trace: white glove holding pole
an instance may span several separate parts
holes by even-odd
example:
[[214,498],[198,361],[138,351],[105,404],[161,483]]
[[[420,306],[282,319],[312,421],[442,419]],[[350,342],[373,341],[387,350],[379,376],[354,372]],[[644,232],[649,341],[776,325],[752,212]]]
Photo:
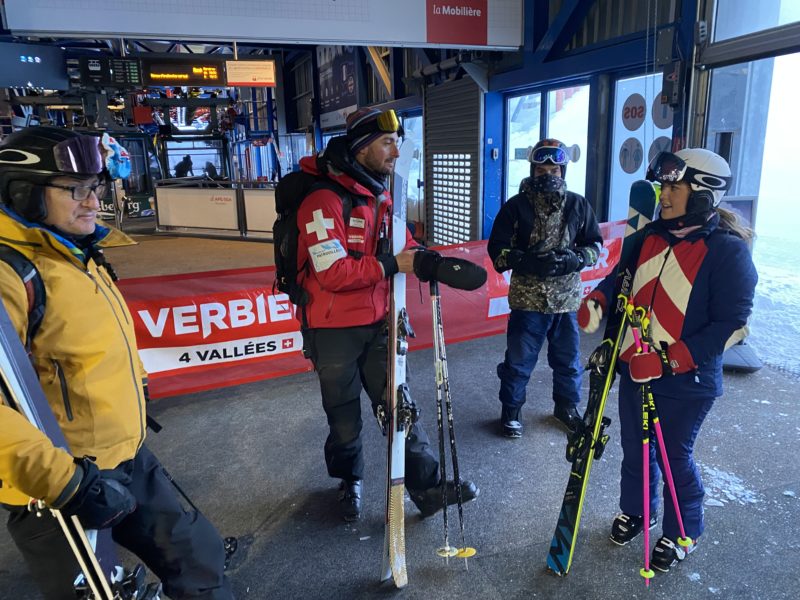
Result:
[[605,299],[603,295],[597,291],[593,291],[582,301],[577,313],[578,325],[583,332],[588,334],[593,333],[597,330],[605,312]]

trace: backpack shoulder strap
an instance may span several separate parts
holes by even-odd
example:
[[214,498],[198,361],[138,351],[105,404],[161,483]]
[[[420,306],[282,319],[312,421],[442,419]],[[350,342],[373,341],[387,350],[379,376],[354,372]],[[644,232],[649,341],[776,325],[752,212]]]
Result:
[[352,195],[350,191],[342,185],[327,178],[320,178],[309,190],[308,195],[320,189],[327,189],[337,194],[341,198],[343,209],[343,217],[345,225],[346,226],[349,219],[353,204]]
[[25,288],[27,296],[28,320],[27,334],[24,343],[26,350],[30,353],[32,341],[40,326],[44,316],[46,304],[46,296],[44,283],[39,272],[31,261],[21,253],[12,247],[4,244],[0,244],[0,259],[7,264],[18,274]]

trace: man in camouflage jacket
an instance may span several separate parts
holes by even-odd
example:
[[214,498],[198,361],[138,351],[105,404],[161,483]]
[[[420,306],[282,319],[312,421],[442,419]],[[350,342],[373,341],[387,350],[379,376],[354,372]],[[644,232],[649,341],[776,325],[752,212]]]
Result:
[[520,410],[526,399],[526,388],[544,341],[548,340],[548,362],[553,371],[554,416],[570,430],[574,429],[581,383],[577,313],[581,299],[580,271],[597,263],[602,239],[594,212],[584,197],[568,191],[564,180],[569,152],[559,140],[545,139],[532,148],[529,154],[532,175],[521,182],[520,192],[505,203],[496,217],[488,243],[488,252],[498,273],[512,269],[508,299],[510,308],[505,359],[496,369],[500,380],[501,423],[503,435],[514,438],[522,436]]

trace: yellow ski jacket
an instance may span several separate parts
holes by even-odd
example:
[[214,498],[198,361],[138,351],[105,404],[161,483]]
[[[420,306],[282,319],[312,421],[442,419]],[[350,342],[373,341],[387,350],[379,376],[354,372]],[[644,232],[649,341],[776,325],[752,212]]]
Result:
[[[100,469],[112,468],[134,457],[145,438],[145,402],[142,384],[145,374],[138,356],[132,318],[120,293],[105,270],[99,268],[91,258],[86,261],[82,251],[63,238],[37,225],[28,223],[0,206],[0,243],[11,246],[31,260],[41,274],[46,290],[46,307],[43,319],[31,346],[34,365],[46,397],[70,447],[71,454],[57,448],[22,415],[9,406],[8,399],[0,397],[0,503],[25,506],[32,497],[60,505],[71,496],[77,484],[73,457],[93,456]],[[22,340],[27,335],[28,298],[20,277],[4,262],[0,260],[0,296]],[[134,243],[121,232],[98,225],[96,235],[99,247]]]

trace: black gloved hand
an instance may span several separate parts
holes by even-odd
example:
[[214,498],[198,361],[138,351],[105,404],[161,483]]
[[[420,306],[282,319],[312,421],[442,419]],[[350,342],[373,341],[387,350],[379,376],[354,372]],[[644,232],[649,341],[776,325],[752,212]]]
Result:
[[58,507],[64,515],[76,515],[85,529],[102,529],[112,527],[120,522],[136,509],[136,500],[124,485],[130,482],[130,477],[124,473],[116,470],[106,470],[100,471],[94,463],[86,457],[78,461],[77,468],[82,470],[83,476],[75,493],[63,506]]
[[486,283],[487,273],[483,267],[465,259],[461,258],[441,256],[438,252],[430,250],[418,250],[414,256],[414,273],[420,281],[425,282],[434,280],[459,290],[474,291]]
[[525,252],[517,249],[512,249],[507,252],[506,257],[506,263],[510,269],[517,271],[525,272],[524,264],[526,255]]
[[551,250],[544,252],[534,251],[530,248],[525,254],[522,263],[525,272],[541,277],[548,277],[554,275],[557,258],[555,252]]
[[552,276],[563,276],[581,270],[585,264],[585,258],[583,254],[580,250],[578,252],[565,248],[554,250],[554,259],[552,267]]
[[420,249],[415,252],[414,259],[414,273],[420,281],[427,282],[433,279],[437,279],[437,269],[443,258],[438,252],[425,249]]

